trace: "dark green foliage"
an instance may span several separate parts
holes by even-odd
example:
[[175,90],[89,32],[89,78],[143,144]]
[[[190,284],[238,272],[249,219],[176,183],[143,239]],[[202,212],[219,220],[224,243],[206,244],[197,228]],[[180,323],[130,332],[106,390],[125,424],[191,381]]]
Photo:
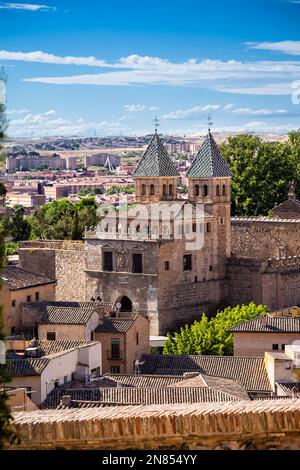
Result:
[[[228,142],[221,145],[221,152],[228,163],[232,172],[232,211],[233,215],[268,215],[269,211],[273,209],[275,203],[279,203],[284,202],[287,198],[289,186],[289,182],[295,179],[300,182],[300,175],[298,171],[300,152],[300,131],[291,134],[288,142],[264,142],[258,137],[251,135],[241,135],[228,138]],[[298,155],[296,151],[296,145],[298,145]]]
[[12,238],[12,242],[17,242],[27,240],[31,237],[30,236],[31,228],[29,223],[25,216],[25,212],[24,207],[18,205],[15,206],[13,214],[9,223],[9,232]]
[[184,354],[207,355],[233,355],[233,335],[227,330],[237,324],[262,315],[269,311],[267,306],[258,305],[252,304],[233,307],[228,307],[209,320],[204,313],[200,321],[196,321],[191,325],[187,325],[174,334],[174,338],[168,333],[168,339],[165,343],[164,348],[164,354]]

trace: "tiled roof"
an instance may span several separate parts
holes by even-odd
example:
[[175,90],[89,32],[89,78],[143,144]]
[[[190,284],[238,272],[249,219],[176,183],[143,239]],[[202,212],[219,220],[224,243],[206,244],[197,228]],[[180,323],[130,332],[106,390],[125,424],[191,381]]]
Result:
[[104,317],[104,318],[100,320],[99,324],[94,331],[98,333],[122,333],[127,332],[134,322],[134,319],[124,319],[116,318]]
[[7,285],[10,290],[15,290],[38,286],[53,283],[57,281],[52,280],[44,276],[35,274],[31,272],[26,271],[18,267],[14,266],[9,266],[4,268],[0,276],[1,280]]
[[7,360],[7,367],[9,376],[13,377],[20,376],[26,376],[41,375],[42,372],[49,363],[51,358],[42,357],[40,358],[15,359],[13,360]]
[[[161,388],[167,387],[177,383],[182,383],[182,377],[178,376],[172,376],[144,375],[128,375],[114,374],[106,373],[102,380],[110,380],[110,387],[117,386],[117,383],[121,383],[124,388],[124,386],[131,387]],[[100,381],[99,386],[103,387]]]
[[210,131],[205,138],[203,143],[192,164],[187,173],[188,178],[217,177],[231,177],[231,172],[227,163],[221,153]]
[[114,387],[110,388],[106,387],[101,389],[54,389],[48,397],[42,407],[57,407],[63,395],[67,395],[71,396],[71,400],[88,401],[97,402],[100,404],[124,404],[137,405],[142,404],[146,405],[151,404],[186,403],[212,402],[223,401],[236,401],[241,398],[215,389],[202,387],[160,388],[133,388],[129,387],[119,388]]
[[147,148],[141,158],[138,164],[135,172],[133,176],[136,177],[144,177],[175,176],[179,176],[177,171],[175,165],[169,156],[156,131]]
[[145,363],[140,366],[140,373],[145,374],[172,375],[183,375],[184,372],[191,371],[195,371],[212,376],[229,378],[239,381],[247,391],[271,391],[271,386],[264,365],[264,357],[258,357],[222,356],[172,355],[159,355],[143,354],[140,361]]
[[85,325],[89,320],[91,316],[95,311],[93,307],[86,308],[76,307],[65,307],[47,306],[41,316],[39,322],[41,324],[64,324]]
[[[247,321],[239,324],[229,329],[230,332],[253,332],[276,333],[300,333],[300,318],[284,317],[274,317],[266,315],[268,316],[263,316],[253,319]],[[266,324],[264,324],[265,318],[266,320]]]
[[279,383],[280,382],[276,383],[277,389],[277,393],[280,391],[284,393],[286,397],[300,398],[300,382],[287,382],[283,383],[281,382]]
[[169,385],[169,387],[204,387],[214,389],[230,395],[238,397],[240,399],[249,399],[249,396],[245,389],[241,383],[235,380],[224,378],[217,377],[201,374],[200,374],[195,377],[191,378],[190,379],[186,378],[180,382],[175,384]]
[[34,347],[38,348],[37,355],[40,357],[53,354],[87,345],[94,344],[94,342],[90,342],[75,340],[52,340],[54,341],[46,340],[39,340],[33,339],[28,347],[34,348]]

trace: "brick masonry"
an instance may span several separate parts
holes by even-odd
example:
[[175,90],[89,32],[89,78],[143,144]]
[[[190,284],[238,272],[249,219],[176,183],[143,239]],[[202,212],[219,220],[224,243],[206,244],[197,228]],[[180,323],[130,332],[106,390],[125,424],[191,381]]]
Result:
[[245,401],[221,403],[203,403],[195,405],[182,404],[172,405],[126,406],[80,409],[51,410],[14,413],[14,426],[21,439],[18,449],[107,449],[115,450],[134,449],[146,449],[229,450],[243,450],[300,449],[300,399],[295,399],[281,400]]

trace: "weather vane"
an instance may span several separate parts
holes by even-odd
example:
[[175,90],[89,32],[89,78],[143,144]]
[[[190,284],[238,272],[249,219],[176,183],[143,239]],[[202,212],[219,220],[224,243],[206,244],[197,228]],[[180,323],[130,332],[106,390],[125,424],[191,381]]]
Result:
[[154,119],[153,120],[153,121],[155,125],[155,132],[156,134],[159,126],[159,120],[157,116],[156,115]]
[[208,115],[208,130],[210,133],[211,127],[213,124],[212,118],[210,112]]

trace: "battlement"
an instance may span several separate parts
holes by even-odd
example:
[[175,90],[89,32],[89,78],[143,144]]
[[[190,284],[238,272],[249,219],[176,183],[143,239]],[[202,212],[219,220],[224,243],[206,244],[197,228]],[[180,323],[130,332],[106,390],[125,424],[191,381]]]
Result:
[[267,260],[267,270],[285,270],[300,269],[300,256],[287,256],[289,257],[279,258],[272,258]]

